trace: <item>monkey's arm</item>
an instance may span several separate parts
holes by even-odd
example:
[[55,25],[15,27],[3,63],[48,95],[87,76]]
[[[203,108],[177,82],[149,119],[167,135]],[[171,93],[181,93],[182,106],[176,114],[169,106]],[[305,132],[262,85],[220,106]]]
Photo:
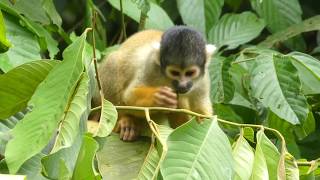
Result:
[[177,107],[177,97],[176,95],[171,88],[165,87],[151,87],[140,85],[141,86],[130,87],[125,91],[124,96],[124,101],[126,105],[137,106],[141,106],[148,107],[157,106],[175,108]]

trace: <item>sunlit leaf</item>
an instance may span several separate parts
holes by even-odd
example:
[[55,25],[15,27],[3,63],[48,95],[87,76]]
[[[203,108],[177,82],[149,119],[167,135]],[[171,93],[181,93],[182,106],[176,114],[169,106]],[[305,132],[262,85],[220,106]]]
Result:
[[94,140],[92,136],[86,134],[83,138],[83,142],[80,151],[73,174],[72,178],[73,180],[84,179],[100,180],[101,176],[95,171],[95,167],[94,162],[95,155],[99,147],[99,144]]
[[233,176],[233,161],[231,147],[226,136],[220,128],[217,123],[216,117],[211,119],[206,120],[201,124],[197,123],[195,118],[176,129],[168,138],[168,151],[164,161],[161,167],[161,174],[167,179],[231,179]]
[[17,23],[18,21],[11,16],[5,16],[5,24],[7,32],[7,37],[10,41],[12,45],[12,46],[7,52],[0,54],[0,60],[1,58],[0,65],[1,69],[5,72],[7,72],[13,68],[27,62],[41,59],[40,52],[40,47],[36,38],[32,33],[21,26]]
[[99,125],[97,130],[95,134],[95,136],[101,137],[105,137],[109,135],[112,131],[116,123],[118,116],[117,110],[116,109],[111,102],[108,101],[104,99],[104,100],[102,103],[101,116],[99,121]]
[[33,61],[19,66],[0,76],[0,119],[5,119],[23,109],[27,106],[27,103],[33,94],[37,87],[46,77],[51,70],[60,61],[52,61],[40,60],[38,61]]
[[5,154],[7,163],[11,173],[15,173],[25,161],[39,152],[47,144],[54,134],[57,127],[64,113],[65,109],[68,105],[69,98],[71,97],[83,70],[82,57],[86,35],[86,32],[66,49],[63,54],[64,60],[52,69],[44,81],[39,86],[29,102],[28,103],[29,106],[33,107],[32,112],[28,113],[15,127],[12,131],[13,138],[7,145]]
[[134,142],[129,142],[131,143],[121,141],[118,134],[111,134],[111,136],[108,136],[106,141],[107,143],[103,147],[97,154],[98,164],[99,170],[101,174],[104,179],[131,179],[136,178],[146,156],[149,149],[150,143],[149,139],[145,138],[141,138]]
[[2,53],[8,50],[11,45],[11,44],[7,38],[6,35],[6,29],[3,16],[1,10],[0,11],[0,53]]
[[233,156],[235,160],[235,170],[236,174],[234,179],[239,179],[243,180],[250,179],[252,171],[254,159],[254,153],[252,148],[243,136],[240,133],[240,136],[233,146]]

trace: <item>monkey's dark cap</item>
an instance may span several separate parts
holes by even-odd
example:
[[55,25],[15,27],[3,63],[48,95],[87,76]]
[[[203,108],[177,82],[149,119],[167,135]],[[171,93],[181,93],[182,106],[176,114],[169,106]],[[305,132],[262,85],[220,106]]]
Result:
[[166,31],[163,35],[160,44],[160,60],[161,66],[166,67],[164,66],[171,65],[175,65],[179,66],[183,68],[195,64],[201,67],[205,65],[206,52],[205,49],[206,42],[202,36],[199,32],[189,27],[185,26],[174,26]]

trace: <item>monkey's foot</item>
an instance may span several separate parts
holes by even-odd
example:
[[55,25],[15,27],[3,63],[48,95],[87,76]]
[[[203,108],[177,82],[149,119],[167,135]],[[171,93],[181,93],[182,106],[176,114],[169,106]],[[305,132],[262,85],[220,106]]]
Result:
[[140,135],[143,125],[143,123],[137,119],[133,118],[135,117],[125,116],[121,116],[118,121],[117,124],[117,126],[115,130],[116,132],[120,132],[120,139],[124,141],[133,141],[137,139]]

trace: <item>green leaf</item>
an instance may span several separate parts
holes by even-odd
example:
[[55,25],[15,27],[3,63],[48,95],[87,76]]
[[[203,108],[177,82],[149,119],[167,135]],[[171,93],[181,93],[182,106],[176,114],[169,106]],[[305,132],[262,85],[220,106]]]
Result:
[[168,139],[168,151],[161,168],[162,175],[167,179],[231,179],[233,176],[233,161],[231,149],[228,138],[219,127],[215,116],[214,118],[205,120],[202,124],[197,123],[195,118],[181,126],[171,133]]
[[[79,128],[80,122],[80,120],[85,112],[86,114],[88,110],[87,106],[87,102],[91,101],[88,97],[89,85],[89,78],[87,74],[86,73],[82,73],[82,77],[80,80],[74,95],[68,108],[65,113],[65,114],[60,123],[57,136],[55,142],[54,146],[52,149],[51,153],[57,152],[58,151],[63,148],[70,147],[74,142],[76,137],[80,130]],[[84,119],[87,119],[87,116],[85,116]]]
[[118,134],[111,134],[111,136],[107,136],[106,143],[103,147],[97,154],[98,164],[99,170],[104,180],[105,179],[131,179],[136,178],[148,151],[150,144],[150,140],[146,138],[141,138],[134,142],[129,142],[131,143],[121,141]]
[[259,46],[267,47],[270,48],[275,44],[279,42],[282,42],[286,40],[304,32],[319,30],[320,24],[320,15],[318,15],[313,17],[312,17],[303,21],[303,22],[286,27],[286,28],[271,35],[265,40],[260,43],[259,42]]
[[259,35],[264,28],[264,23],[262,19],[260,19],[254,14],[250,12],[244,12],[240,14],[225,14],[217,24],[212,27],[208,35],[209,42],[215,44],[219,48],[226,46],[227,49],[232,49],[236,48],[240,45],[250,41]]
[[7,9],[12,9],[20,14],[22,14],[33,21],[39,22],[42,24],[46,24],[46,25],[50,24],[50,20],[47,15],[43,7],[42,6],[42,0],[39,3],[39,0],[30,0],[26,1],[22,0],[17,1],[14,5],[12,4],[7,0],[3,0],[0,4],[2,7],[3,9],[4,7]]
[[26,115],[22,121],[20,121],[12,131],[13,138],[7,145],[5,154],[10,173],[15,173],[26,160],[41,151],[43,148],[49,141],[54,134],[59,122],[63,116],[65,110],[68,105],[69,99],[72,95],[76,85],[84,68],[82,63],[83,59],[83,52],[86,35],[86,32],[66,49],[63,54],[64,61],[52,69],[44,81],[39,86],[29,102],[28,105],[33,107],[32,111]]
[[47,14],[50,18],[53,23],[58,26],[61,26],[62,22],[62,20],[60,16],[56,10],[55,5],[54,7],[54,2],[51,0],[43,0],[42,5],[42,6],[45,10]]
[[[275,33],[284,29],[294,24],[298,24],[302,21],[301,14],[302,16],[302,11],[299,3],[298,0],[270,0],[266,1],[256,0],[251,0],[251,3],[253,8],[259,15],[259,16],[265,20],[267,27],[270,32]],[[297,36],[297,37],[290,40],[286,43],[289,47],[295,49],[304,50],[306,45],[301,36]]]
[[45,156],[43,155],[45,154],[39,153],[38,154],[34,156],[28,160],[22,165],[20,170],[19,170],[17,174],[22,174],[27,175],[27,179],[44,180],[48,180],[42,174],[41,158]]
[[0,53],[6,52],[8,50],[11,45],[11,44],[7,38],[6,37],[6,30],[3,16],[0,8]]
[[101,118],[100,116],[99,124],[98,128],[94,136],[103,137],[105,137],[109,135],[112,131],[116,123],[118,118],[118,114],[116,109],[111,102],[108,101],[104,99],[104,100],[102,103]]
[[[161,7],[157,5],[152,2],[150,2],[150,10],[148,13],[148,18],[146,19],[146,23],[145,27],[148,29],[154,29],[165,30],[173,26],[174,24],[166,13]],[[140,18],[140,12],[139,8],[131,1],[127,0],[123,2],[123,12],[137,22],[139,22]],[[120,10],[120,1],[118,0],[108,0],[109,3],[115,8],[119,10]]]
[[211,96],[212,102],[217,103],[227,102],[231,100],[233,97],[235,88],[231,80],[231,75],[229,74],[229,70],[231,66],[231,61],[234,59],[230,58],[218,57],[214,57],[211,62],[209,66],[209,70],[211,82]]
[[241,179],[243,180],[250,179],[253,166],[254,158],[254,153],[252,148],[246,140],[242,134],[240,134],[240,136],[233,146],[233,156],[235,160],[235,166],[234,168],[236,173],[234,179]]
[[243,134],[244,138],[245,138],[251,142],[251,143],[255,143],[254,136],[254,130],[250,127],[244,127],[243,130]]
[[273,55],[272,57],[268,56],[258,56],[256,60],[256,67],[253,69],[252,74],[251,86],[253,95],[256,98],[265,106],[269,108],[278,116],[292,124],[299,124],[305,121],[309,110],[308,109],[306,98],[302,95],[300,89],[301,85],[296,68],[291,63],[292,59],[291,57],[278,55]]
[[147,14],[150,9],[150,2],[147,0],[130,0],[135,3],[136,3],[138,7],[142,12],[143,14]]
[[293,65],[297,68],[299,75],[300,78],[303,85],[302,87],[305,94],[320,94],[320,64],[319,60],[309,55],[302,53],[298,52],[294,52],[289,54],[288,55],[294,58],[291,58]]
[[152,143],[151,146],[147,155],[141,168],[137,177],[137,179],[141,180],[144,179],[144,180],[155,179],[155,178],[157,174],[156,170],[159,165],[160,160],[160,156],[156,148]]
[[73,143],[68,147],[63,148],[56,152],[52,152],[48,155],[42,158],[42,162],[43,170],[47,177],[51,179],[59,179],[59,177],[64,176],[71,177],[75,167],[77,159],[78,158],[83,139],[83,132],[79,131],[78,131],[75,138],[74,137]]
[[27,103],[33,94],[37,87],[46,77],[51,70],[60,61],[52,61],[40,60],[38,61],[33,61],[19,66],[0,76],[0,119],[5,119],[23,109],[27,106]]
[[295,159],[292,155],[287,152],[285,152],[285,166],[286,178],[290,180],[299,180],[299,169],[297,163]]
[[212,26],[217,22],[221,13],[222,7],[224,3],[224,0],[196,0],[198,1],[190,0],[177,0],[177,6],[182,18],[183,22],[189,26],[193,27],[204,34],[209,31]]
[[301,125],[296,126],[295,128],[295,132],[297,139],[301,140],[303,139],[316,130],[316,123],[314,118],[313,113],[312,111],[309,111],[306,121]]
[[268,127],[278,130],[284,137],[287,143],[295,142],[294,130],[294,126],[288,122],[283,119],[282,119],[276,115],[276,114],[271,111],[269,111],[267,119],[267,123]]
[[94,161],[95,155],[99,147],[99,144],[95,141],[91,135],[85,135],[83,138],[83,142],[80,151],[73,174],[72,178],[73,180],[84,179],[100,180],[101,176],[96,173],[94,166]]
[[12,44],[12,46],[7,52],[0,54],[0,68],[5,72],[6,72],[15,67],[22,64],[27,62],[36,60],[41,59],[40,52],[40,48],[37,40],[32,33],[27,30],[18,24],[17,23],[18,21],[10,16],[5,16],[5,25],[7,29],[7,37],[10,41]]

